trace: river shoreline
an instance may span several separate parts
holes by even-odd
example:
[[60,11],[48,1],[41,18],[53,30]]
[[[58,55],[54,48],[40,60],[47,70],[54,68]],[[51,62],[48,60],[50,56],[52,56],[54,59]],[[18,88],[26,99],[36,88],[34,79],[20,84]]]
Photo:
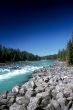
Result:
[[0,110],[73,110],[73,67],[68,67],[65,63],[61,62],[58,62],[52,66],[46,67],[44,67],[41,69],[34,71],[31,78],[30,77],[29,81],[24,84],[20,85],[22,86],[17,86],[13,87],[11,91],[7,91],[7,92],[1,94],[0,97]]

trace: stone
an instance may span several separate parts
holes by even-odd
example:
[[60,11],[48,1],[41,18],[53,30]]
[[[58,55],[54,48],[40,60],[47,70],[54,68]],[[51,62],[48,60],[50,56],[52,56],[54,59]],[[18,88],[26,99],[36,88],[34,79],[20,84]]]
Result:
[[34,84],[33,89],[34,91],[37,86],[34,82]]
[[38,105],[42,102],[41,101],[40,99],[42,98],[36,97],[32,97],[34,98],[30,98],[30,102],[27,107],[27,110],[37,110]]
[[15,98],[13,97],[11,97],[7,103],[7,106],[11,106],[14,102],[15,104]]
[[17,93],[15,94],[19,93],[19,86],[16,86],[12,88],[12,93]]
[[25,95],[25,94],[27,90],[25,88],[21,87],[20,91],[19,89],[19,94],[24,95]]
[[49,81],[49,77],[45,77],[43,78],[44,82],[48,83]]
[[50,102],[51,98],[50,95],[46,95],[42,100],[41,105],[42,107],[46,107]]
[[14,104],[10,106],[9,110],[27,110],[25,106],[26,105],[19,105],[16,103],[14,103]]
[[45,109],[41,107],[38,107],[34,110],[45,110]]
[[35,90],[33,90],[33,94],[32,92],[31,97],[36,97],[37,94]]
[[31,81],[31,87],[33,88],[35,84],[34,81]]
[[44,91],[46,92],[39,93],[35,96],[37,97],[41,97],[44,98],[48,96],[49,96],[50,100],[51,98],[51,96],[50,91]]
[[64,110],[66,108],[65,103],[66,99],[64,98],[61,98],[57,99],[57,101],[60,105],[61,109]]
[[55,90],[57,89],[53,89],[51,92],[51,94],[54,100],[55,98],[56,100],[57,93],[59,93]]
[[0,105],[6,105],[7,103],[7,99],[1,99],[0,101]]
[[1,105],[0,108],[0,110],[8,110],[9,108],[5,105]]
[[61,110],[60,104],[55,100],[52,100],[51,103],[54,107],[55,109],[56,110]]
[[5,99],[7,98],[8,91],[6,91],[6,92],[2,94],[2,98]]
[[63,93],[62,92],[58,92],[56,96],[56,99],[63,98]]
[[72,109],[73,109],[73,102],[71,101],[70,101],[67,108],[69,109],[67,110]]
[[9,92],[7,98],[8,102],[7,103],[8,106],[10,106],[14,103],[15,103],[16,96],[15,93],[13,93]]
[[44,87],[40,86],[39,86],[35,89],[36,93],[44,92],[45,91]]
[[30,88],[27,92],[26,90],[25,97],[30,99],[33,93],[33,90],[31,89]]
[[70,97],[70,91],[64,91],[63,96],[66,98]]
[[16,99],[16,103],[20,105],[25,104],[26,107],[30,101],[29,99],[24,96],[25,97],[17,97]]
[[73,107],[69,109],[69,110],[73,110]]
[[16,97],[16,93],[14,93],[10,91],[7,96],[7,98]]
[[49,105],[44,109],[47,110],[55,110],[54,106],[50,103],[51,104],[47,104]]
[[34,83],[34,82],[29,80],[29,81],[22,86],[24,89],[25,87],[28,92],[29,89],[33,89]]
[[73,100],[73,97],[68,97],[67,100],[69,101]]

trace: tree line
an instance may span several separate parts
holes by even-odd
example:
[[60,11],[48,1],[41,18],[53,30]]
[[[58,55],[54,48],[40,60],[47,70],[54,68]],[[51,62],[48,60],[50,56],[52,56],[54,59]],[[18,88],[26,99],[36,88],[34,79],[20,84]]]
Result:
[[73,33],[71,38],[67,43],[67,45],[65,49],[59,50],[58,54],[57,57],[58,55],[58,60],[65,61],[70,65],[73,65]]
[[20,61],[24,61],[28,60],[31,61],[36,60],[40,60],[40,57],[37,55],[35,55],[26,51],[21,51],[18,49],[8,48],[0,44],[0,62],[11,62]]
[[57,60],[57,54],[53,54],[55,55],[50,55],[44,56],[40,59],[49,60]]

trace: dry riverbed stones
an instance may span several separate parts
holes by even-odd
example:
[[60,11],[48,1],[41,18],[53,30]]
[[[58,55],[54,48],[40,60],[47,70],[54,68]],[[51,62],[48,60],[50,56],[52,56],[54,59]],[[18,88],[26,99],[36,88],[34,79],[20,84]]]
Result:
[[21,86],[16,86],[12,88],[12,91],[6,92],[2,94],[0,94],[0,110],[73,110],[73,67],[68,67],[62,63],[58,63],[52,66],[48,66],[50,67],[40,69],[35,71],[34,72],[31,79],[27,82]]

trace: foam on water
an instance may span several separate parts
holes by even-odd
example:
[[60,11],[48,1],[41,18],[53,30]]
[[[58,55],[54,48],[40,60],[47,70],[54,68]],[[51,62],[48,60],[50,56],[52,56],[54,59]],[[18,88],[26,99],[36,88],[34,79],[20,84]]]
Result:
[[24,62],[26,61],[20,62],[16,62],[8,65],[2,66],[0,66],[0,92],[2,92],[10,90],[16,85],[22,85],[20,84],[24,83],[29,80],[29,79],[32,75],[33,71],[40,68],[46,67],[55,63],[55,61],[51,61],[47,60],[48,61],[43,60],[45,61],[28,61]]
[[4,69],[0,68],[0,72],[10,72],[10,69]]
[[3,80],[11,78],[15,76],[23,74],[28,74],[26,73],[32,72],[37,69],[44,67],[42,66],[39,67],[35,66],[28,66],[24,67],[18,70],[19,69],[11,71],[8,69],[4,69],[0,71],[3,72],[7,70],[7,73],[5,74],[1,74],[0,77],[0,81],[4,81]]

